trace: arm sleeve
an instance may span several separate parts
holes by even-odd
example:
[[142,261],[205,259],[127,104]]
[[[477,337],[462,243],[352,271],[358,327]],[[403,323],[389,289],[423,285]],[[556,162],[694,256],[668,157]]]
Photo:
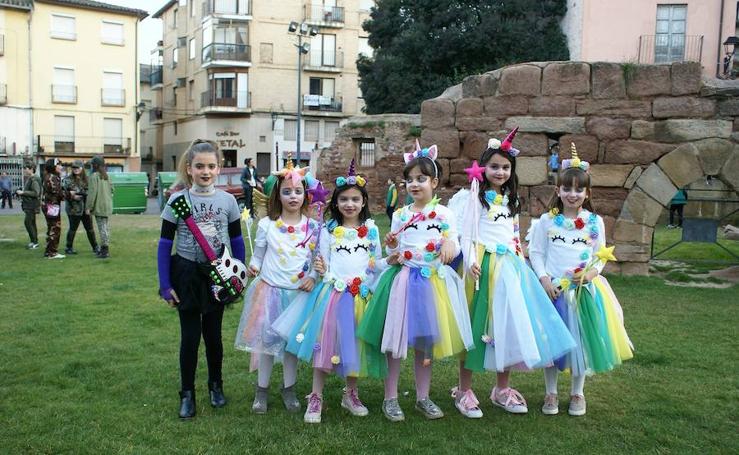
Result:
[[230,241],[231,253],[233,257],[237,259],[243,263],[245,262],[245,246],[244,241],[241,230],[241,225],[240,220],[236,220],[229,223],[228,228]]
[[172,287],[170,278],[171,260],[171,250],[173,245],[173,241],[176,230],[176,225],[163,219],[157,254],[157,264],[159,280],[159,289],[160,295]]
[[[593,245],[593,252],[598,251],[602,247],[606,246],[606,233],[603,218],[599,216],[597,218],[597,222],[598,236]],[[600,261],[598,261],[595,267],[598,271],[599,274],[602,273],[605,264]]]
[[375,249],[376,254],[375,259],[375,270],[377,274],[382,272],[389,267],[386,257],[383,257],[382,248],[379,234],[379,230],[376,226],[372,228],[377,230],[377,236],[373,242]]
[[[393,213],[391,223],[390,232],[394,232],[398,230],[402,225],[398,211]],[[398,245],[396,248],[392,248],[386,245],[386,253],[389,255],[397,251],[400,247],[400,242],[398,239]]]
[[248,168],[249,167],[245,167],[242,171],[241,174],[240,179],[242,186],[245,186],[248,182],[247,176]]
[[532,229],[531,241],[529,245],[529,257],[532,267],[538,278],[540,278],[547,275],[545,266],[546,262],[547,233],[548,215],[542,215],[542,216]]
[[265,217],[259,221],[254,242],[254,250],[249,265],[261,270],[263,260],[266,254],[267,248],[267,232],[270,222],[269,218]]
[[97,191],[98,179],[96,175],[94,175],[89,179],[88,196],[86,200],[85,210],[92,210],[95,204],[95,199],[97,195]]
[[454,251],[453,256],[456,257],[460,252],[459,233],[457,230],[457,224],[456,215],[452,211],[445,207],[446,214],[448,221],[449,227],[446,242],[452,242],[454,247]]
[[318,247],[320,256],[323,258],[326,268],[327,273],[330,269],[331,245],[331,235],[327,228],[323,227],[321,235],[321,241]]

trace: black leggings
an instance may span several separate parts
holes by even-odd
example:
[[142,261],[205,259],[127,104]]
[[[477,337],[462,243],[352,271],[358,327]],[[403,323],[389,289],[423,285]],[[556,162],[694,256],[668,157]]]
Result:
[[205,344],[206,357],[208,368],[208,383],[222,382],[222,371],[223,349],[221,333],[223,314],[223,307],[202,315],[199,311],[178,311],[181,329],[180,362],[181,384],[183,390],[195,390],[195,377],[201,333]]
[[86,232],[88,240],[93,250],[97,249],[97,244],[91,216],[87,214],[81,215],[68,215],[69,223],[69,227],[66,238],[66,246],[68,249],[72,249],[76,232],[81,221]]

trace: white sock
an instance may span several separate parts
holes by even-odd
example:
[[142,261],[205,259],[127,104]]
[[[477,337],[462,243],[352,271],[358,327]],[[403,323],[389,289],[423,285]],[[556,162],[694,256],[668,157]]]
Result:
[[574,376],[574,374],[572,378],[571,391],[571,395],[579,395],[584,396],[584,385],[586,376],[584,374],[579,376]]
[[295,384],[297,379],[297,369],[298,359],[295,355],[285,352],[283,359],[283,379],[284,387],[289,387]]
[[262,388],[267,388],[269,385],[274,359],[273,355],[263,354],[259,354],[258,363],[258,386]]
[[552,394],[557,395],[558,393],[557,389],[558,377],[559,372],[556,366],[544,368],[544,375],[546,391],[546,394]]

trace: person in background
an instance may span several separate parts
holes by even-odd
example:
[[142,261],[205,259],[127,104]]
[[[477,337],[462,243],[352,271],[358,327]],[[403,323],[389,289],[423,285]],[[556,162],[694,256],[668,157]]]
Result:
[[95,216],[96,221],[101,240],[99,253],[97,255],[98,258],[109,258],[109,218],[112,214],[113,203],[112,201],[114,189],[106,170],[105,162],[102,156],[94,156],[91,161],[92,170],[93,172],[89,180],[89,184],[87,198],[85,205],[85,214]]
[[386,214],[391,221],[393,213],[397,207],[398,197],[398,191],[394,182],[393,179],[388,179],[388,188],[386,198]]
[[51,158],[46,161],[44,166],[45,172],[43,183],[43,211],[47,224],[47,244],[45,253],[45,257],[52,259],[61,259],[66,257],[58,252],[58,248],[61,232],[61,220],[60,207],[64,197],[60,176],[62,169],[61,161],[56,158]]
[[549,175],[549,183],[552,184],[555,182],[559,169],[559,145],[555,143],[550,146],[550,154],[548,159]]
[[[669,223],[667,226],[668,229],[682,227],[683,217],[683,211],[684,207],[687,203],[688,196],[685,188],[681,188],[675,194],[670,202],[669,213]],[[675,224],[675,215],[677,215],[677,224]]]
[[257,185],[257,180],[256,169],[252,162],[252,158],[246,158],[244,161],[245,166],[241,174],[241,179],[245,202],[245,206],[254,217],[253,204],[253,190]]
[[31,162],[26,162],[23,166],[23,173],[25,178],[25,182],[23,190],[17,190],[16,193],[21,199],[21,207],[25,215],[24,224],[28,234],[30,242],[26,247],[28,249],[34,249],[38,248],[38,238],[36,220],[36,216],[39,212],[40,206],[40,200],[42,189],[42,184],[41,180],[35,173],[35,165]]
[[2,209],[4,209],[7,201],[10,209],[14,208],[13,207],[12,202],[12,183],[11,179],[5,171],[0,174],[0,190],[2,201]]
[[65,205],[69,223],[69,226],[66,238],[66,245],[65,254],[69,255],[78,254],[73,248],[74,237],[81,220],[86,232],[88,240],[92,249],[95,254],[99,254],[99,249],[96,239],[91,216],[85,212],[85,205],[88,189],[88,180],[84,169],[82,160],[75,160],[72,165],[72,173],[67,175],[62,181],[62,185],[67,203]]

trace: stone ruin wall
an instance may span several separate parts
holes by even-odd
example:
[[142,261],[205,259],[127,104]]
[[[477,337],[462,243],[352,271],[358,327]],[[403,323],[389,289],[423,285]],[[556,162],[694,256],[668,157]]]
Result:
[[[550,142],[560,141],[560,159],[569,158],[569,143],[575,142],[580,157],[590,162],[593,186],[592,199],[596,212],[605,218],[608,244],[615,244],[619,263],[609,264],[610,271],[628,274],[647,274],[652,234],[655,224],[677,189],[709,174],[735,193],[739,187],[739,87],[738,81],[702,80],[699,63],[684,62],[667,65],[642,65],[609,63],[546,62],[514,65],[465,79],[462,84],[449,88],[439,97],[424,101],[421,108],[421,146],[437,144],[444,173],[440,194],[447,197],[467,184],[464,168],[480,155],[490,137],[501,138],[516,125],[520,128],[514,144],[521,152],[516,163],[523,205],[522,233],[526,232],[530,217],[539,217],[555,189],[547,183],[547,152]],[[413,116],[372,116],[350,123],[342,129],[335,143],[321,154],[319,178],[331,179],[344,174],[351,158],[358,155],[355,140],[359,138],[376,138],[376,164],[374,169],[359,169],[369,180],[374,212],[382,212],[387,178],[400,179],[403,165],[401,153],[412,149],[418,130]]]

